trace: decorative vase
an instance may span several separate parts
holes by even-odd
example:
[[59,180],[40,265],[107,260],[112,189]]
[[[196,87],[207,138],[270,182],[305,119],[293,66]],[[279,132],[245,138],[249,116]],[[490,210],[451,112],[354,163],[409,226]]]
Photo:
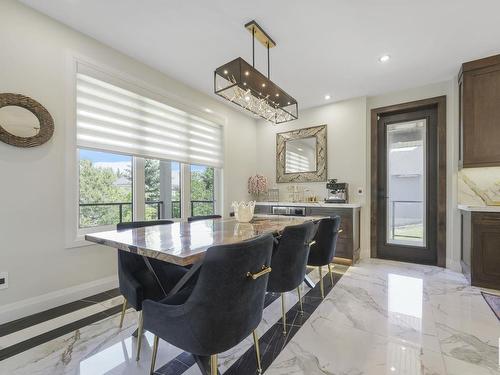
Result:
[[243,223],[247,223],[251,221],[253,217],[254,213],[255,205],[256,201],[244,202],[245,201],[238,202],[234,201],[232,204],[232,207],[234,210],[235,217],[238,222]]

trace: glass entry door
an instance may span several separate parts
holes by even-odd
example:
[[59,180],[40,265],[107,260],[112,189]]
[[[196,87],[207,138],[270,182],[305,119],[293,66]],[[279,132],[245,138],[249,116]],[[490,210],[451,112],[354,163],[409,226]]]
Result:
[[390,124],[386,125],[386,142],[387,146],[386,153],[386,184],[387,188],[386,211],[387,216],[386,227],[387,243],[425,247],[426,221],[425,199],[426,195],[426,137],[427,119]]
[[377,217],[378,245],[378,256],[383,258],[424,263],[436,263],[436,233],[435,216],[437,177],[436,154],[436,115],[435,110],[421,110],[412,112],[381,117],[378,122],[378,145],[381,149],[378,170],[380,174],[378,181],[380,185],[378,190],[379,210]]

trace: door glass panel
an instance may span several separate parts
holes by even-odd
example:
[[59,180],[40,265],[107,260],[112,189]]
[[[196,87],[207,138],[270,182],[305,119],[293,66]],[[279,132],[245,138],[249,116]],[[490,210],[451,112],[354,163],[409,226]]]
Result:
[[386,233],[387,243],[424,247],[426,243],[426,216],[426,142],[427,122],[425,118],[417,121],[398,123],[387,125],[386,131],[387,151],[387,197],[386,201],[387,223]]

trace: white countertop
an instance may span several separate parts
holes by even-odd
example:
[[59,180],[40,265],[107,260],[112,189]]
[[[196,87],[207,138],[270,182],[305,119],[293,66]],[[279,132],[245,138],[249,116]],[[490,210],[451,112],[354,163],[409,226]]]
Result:
[[496,212],[500,213],[500,206],[480,206],[466,205],[462,205],[458,204],[458,209],[465,211],[478,212]]
[[292,206],[309,207],[344,208],[359,208],[362,206],[357,203],[336,203],[314,202],[256,202],[256,205],[275,206]]

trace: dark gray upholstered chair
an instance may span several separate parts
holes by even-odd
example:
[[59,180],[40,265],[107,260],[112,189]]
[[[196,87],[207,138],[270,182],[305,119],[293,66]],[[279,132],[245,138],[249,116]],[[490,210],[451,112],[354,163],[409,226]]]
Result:
[[270,275],[267,290],[270,292],[281,293],[283,330],[286,335],[286,314],[284,293],[296,289],[298,293],[300,306],[302,312],[302,300],[300,290],[300,285],[304,280],[309,252],[310,243],[314,235],[314,231],[315,227],[313,222],[307,222],[299,225],[289,226],[285,228],[273,253],[271,264],[272,271]]
[[[187,273],[187,269],[152,258],[148,260],[155,274],[151,272],[142,256],[125,251],[118,250],[118,269],[119,289],[124,298],[120,322],[120,328],[122,328],[125,314],[128,305],[132,306],[135,310],[139,312],[138,333],[138,342],[136,360],[139,360],[143,329],[142,308],[142,304],[145,299],[159,300],[165,297],[165,292],[173,288],[178,281]],[[117,225],[117,230],[122,230],[158,225],[172,224],[172,221],[164,220],[158,221],[144,221],[121,223]]]
[[144,318],[144,328],[155,335],[151,368],[151,374],[154,371],[158,341],[161,338],[171,344],[198,357],[210,357],[211,375],[217,374],[217,354],[226,351],[235,346],[253,332],[258,368],[261,369],[257,335],[255,331],[261,320],[263,311],[265,294],[267,286],[272,252],[273,237],[269,234],[260,236],[254,239],[233,244],[214,246],[208,249],[204,258],[197,281],[191,289],[186,288],[177,293],[158,302],[147,299],[143,304]]
[[188,217],[188,222],[198,221],[202,220],[213,219],[220,219],[221,217],[221,215],[207,215],[203,216],[196,216]]
[[310,249],[307,265],[318,267],[320,279],[321,296],[324,298],[324,287],[322,273],[322,266],[328,265],[331,282],[333,286],[332,262],[335,255],[337,239],[340,232],[340,226],[341,220],[340,216],[333,216],[333,217],[321,219],[318,226],[313,242]]

